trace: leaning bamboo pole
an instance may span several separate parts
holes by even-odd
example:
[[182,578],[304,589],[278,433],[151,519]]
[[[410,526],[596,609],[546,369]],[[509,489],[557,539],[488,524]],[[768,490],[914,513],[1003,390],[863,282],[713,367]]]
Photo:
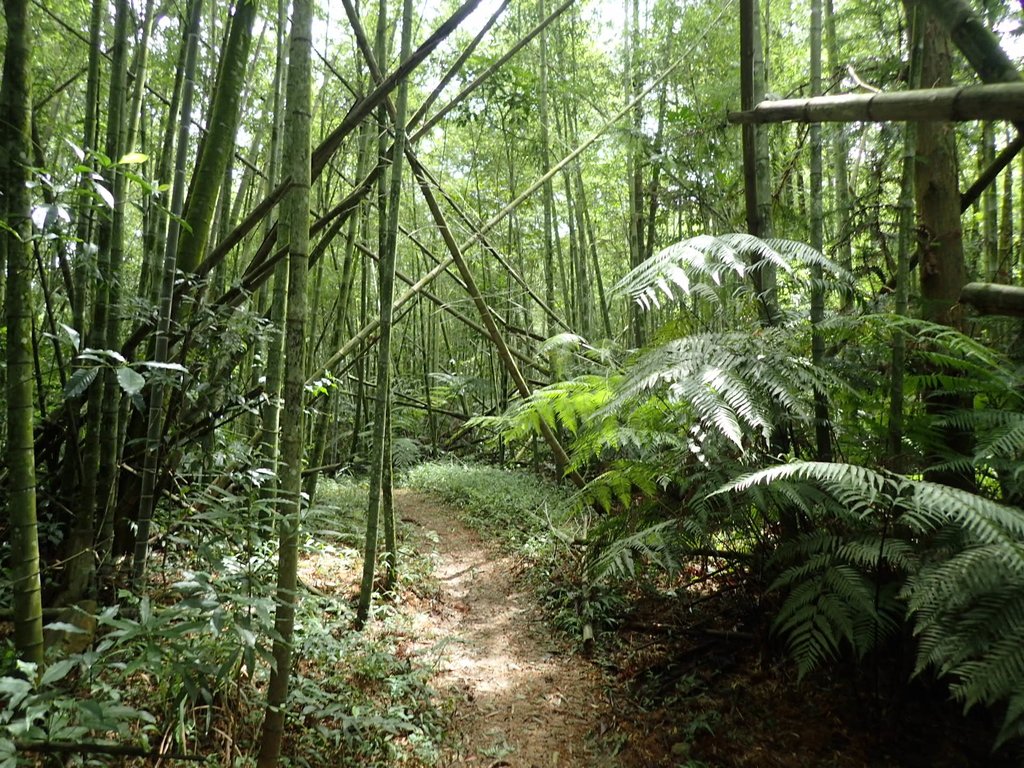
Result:
[[1015,82],[928,89],[874,94],[849,94],[836,96],[764,101],[745,111],[733,112],[728,115],[729,122],[742,125],[790,122],[812,123],[829,122],[958,121],[1003,119],[1015,122],[1024,121],[1024,82]]
[[964,0],[917,0],[921,5],[925,6],[948,31],[953,42],[985,83],[1018,83],[1020,79],[1016,66],[1000,45],[999,39],[973,7]]
[[[548,180],[552,178],[593,145],[626,115],[640,99],[644,98],[662,81],[689,59],[692,53],[692,46],[659,74],[635,97],[607,120],[593,134],[565,156],[545,174],[531,183],[528,187],[485,222],[458,247],[463,254],[478,242],[536,192]],[[361,346],[362,342],[376,331],[377,323],[375,319],[369,321],[357,334],[325,361],[314,367],[306,380],[310,383]],[[428,272],[395,301],[396,311],[455,262],[450,255]],[[726,15],[724,5],[720,17]]]
[[[410,162],[421,192],[449,252],[461,275],[491,340],[523,400],[531,396],[532,390],[516,363],[511,351],[497,327],[492,311],[480,291],[464,257],[455,240],[433,193],[427,176],[422,167],[410,155]],[[545,421],[539,420],[539,426],[542,436],[554,455],[558,466],[562,469],[569,467],[570,459],[554,432]],[[576,471],[570,469],[566,474],[577,487],[583,487],[586,483]]]
[[[523,399],[530,397],[532,390],[517,364],[494,319],[494,314],[481,293],[434,195],[426,172],[410,146],[404,144],[402,148],[418,183],[420,190],[450,255],[442,264],[454,263],[480,315],[481,321],[504,366]],[[357,13],[349,0],[342,0],[358,45],[375,81],[381,81],[383,76],[364,33]],[[541,421],[540,426],[541,434],[551,450],[559,467],[564,469],[570,466],[570,459],[554,432],[545,422]],[[403,109],[395,109],[388,97],[383,102],[395,125],[396,136],[400,136],[405,118]],[[566,474],[577,487],[583,487],[586,483],[576,471],[569,469]],[[478,229],[474,241],[481,241],[485,233]],[[361,596],[360,609],[364,605]]]

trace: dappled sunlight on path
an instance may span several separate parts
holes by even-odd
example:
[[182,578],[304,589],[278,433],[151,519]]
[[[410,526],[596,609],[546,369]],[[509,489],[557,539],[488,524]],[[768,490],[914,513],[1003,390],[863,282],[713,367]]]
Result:
[[452,512],[423,495],[403,490],[396,495],[396,511],[405,520],[415,523],[412,534],[436,550],[437,595],[416,615],[416,634],[420,639],[420,653],[438,658],[436,687],[452,694],[456,702],[454,725],[460,740],[444,766],[513,766],[523,768],[562,766],[615,766],[614,758],[602,757],[592,734],[599,730],[601,686],[599,675],[590,664],[559,647],[541,622],[529,595],[519,589],[513,574],[514,559],[502,554],[455,518]]

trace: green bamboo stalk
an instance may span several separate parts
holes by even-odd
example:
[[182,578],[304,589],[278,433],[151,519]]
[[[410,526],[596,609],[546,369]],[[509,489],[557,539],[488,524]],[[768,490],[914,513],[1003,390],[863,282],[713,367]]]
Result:
[[239,108],[244,82],[249,64],[249,49],[252,37],[252,27],[256,14],[256,3],[252,0],[241,0],[236,5],[221,65],[204,144],[194,172],[194,183],[185,208],[184,218],[185,224],[179,241],[178,268],[187,273],[193,272],[205,256],[217,199],[229,156],[234,150]]
[[[166,240],[160,294],[159,317],[154,352],[156,362],[165,362],[167,358],[180,219],[185,189],[185,170],[191,116],[202,0],[192,0],[189,9],[190,17],[184,31],[186,38],[179,132],[170,207],[171,216]],[[159,465],[160,443],[163,421],[165,387],[158,378],[151,388],[149,396],[146,444],[133,563],[133,582],[137,589],[142,582],[146,568],[150,525],[155,504],[155,490]]]
[[[393,318],[394,288],[399,209],[401,196],[403,162],[405,153],[408,94],[408,82],[406,78],[399,83],[394,122],[395,139],[392,147],[389,191],[387,203],[388,214],[386,234],[379,265],[380,334],[377,347],[378,351],[377,385],[374,408],[374,429],[363,571],[356,620],[358,625],[363,625],[369,617],[377,552],[378,522],[384,459],[390,452],[388,448],[387,414],[390,398],[391,334]],[[413,22],[411,0],[404,0],[400,58],[403,63],[411,56],[411,38]],[[357,37],[362,37],[358,18],[349,1],[345,0],[345,6]],[[381,0],[379,19],[384,16],[385,4]],[[368,55],[371,71],[376,67],[373,58]],[[382,35],[382,27],[378,24],[378,41]],[[387,567],[394,568],[394,561]]]
[[31,109],[31,31],[27,0],[4,0],[7,35],[0,100],[0,124],[6,126],[0,137],[0,184],[5,202],[3,212],[8,228],[0,229],[0,237],[6,257],[6,363],[7,439],[5,460],[9,475],[8,492],[15,647],[21,659],[41,667],[44,661],[43,654],[42,614],[36,505],[31,319],[33,314],[29,243],[31,235],[30,204],[27,190],[28,170],[31,165],[30,113]]
[[281,207],[280,222],[282,242],[287,244],[289,266],[285,356],[286,374],[282,415],[280,484],[278,514],[280,535],[276,595],[274,664],[268,686],[267,703],[257,764],[259,768],[272,768],[278,764],[284,732],[285,710],[290,676],[297,587],[298,541],[301,498],[304,427],[304,377],[306,310],[306,283],[309,255],[309,203],[311,183],[310,139],[312,102],[311,49],[313,6],[311,0],[294,0],[289,48],[283,173],[293,184]]

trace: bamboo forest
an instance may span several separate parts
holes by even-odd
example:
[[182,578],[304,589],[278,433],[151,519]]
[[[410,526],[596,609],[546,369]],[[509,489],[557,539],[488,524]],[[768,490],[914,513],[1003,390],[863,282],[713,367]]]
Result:
[[2,0],[0,105],[0,506],[0,768],[65,766],[715,768],[1019,766],[1024,763],[1024,37],[1024,2],[988,0]]

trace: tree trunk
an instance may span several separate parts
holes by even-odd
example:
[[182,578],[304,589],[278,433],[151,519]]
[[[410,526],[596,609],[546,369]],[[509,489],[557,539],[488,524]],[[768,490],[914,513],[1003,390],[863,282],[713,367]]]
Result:
[[[63,486],[70,491],[67,498],[75,498],[77,511],[73,518],[65,550],[67,554],[89,551],[93,544],[94,514],[98,460],[98,430],[95,425],[90,429],[89,420],[98,423],[101,391],[95,381],[88,390],[85,438],[90,450],[85,447],[66,453]],[[75,300],[72,304],[72,326],[86,338],[86,316],[93,270],[88,267],[96,263],[88,245],[93,243],[93,224],[94,212],[90,194],[92,190],[93,179],[92,172],[82,174],[79,184],[83,202],[79,210],[76,231],[80,242],[79,255],[74,268]],[[82,141],[84,150],[89,153],[84,163],[94,171],[96,163],[93,151],[98,149],[98,116],[101,34],[103,14],[107,3],[94,0],[90,18],[90,47],[87,72],[85,117]],[[72,593],[84,591],[85,583],[70,584],[70,576],[77,582],[87,581],[90,571],[85,567],[76,574],[74,565],[65,577],[65,585]],[[67,439],[77,443],[80,437],[77,423]],[[69,404],[69,414],[77,407]],[[72,455],[77,459],[71,464]]]
[[[838,126],[833,135],[834,206],[837,261],[843,268],[852,273],[852,233],[850,221],[851,198],[849,184],[848,161],[849,149],[845,126]],[[836,21],[832,0],[825,0],[825,35],[829,66],[833,77],[837,80],[843,76],[845,68],[841,50],[836,31]],[[850,294],[843,297],[843,310],[850,310],[854,296]]]
[[[744,124],[743,133],[744,180],[747,228],[750,234],[764,239],[773,235],[770,179],[771,171],[766,132],[759,126]],[[763,99],[765,90],[764,63],[758,0],[742,0],[740,13],[741,29],[741,103],[747,111]],[[768,325],[776,324],[778,312],[774,269],[770,264],[754,262],[753,281],[761,303],[762,321]]]
[[[627,182],[628,186],[628,222],[627,229],[631,268],[636,268],[643,261],[643,191],[641,153],[639,147],[643,115],[641,102],[639,98],[641,90],[641,74],[639,70],[640,25],[639,20],[639,0],[631,0],[626,72],[626,84],[627,100],[631,103]],[[631,343],[639,349],[645,343],[644,314],[638,304],[630,302],[629,309],[630,315]]]
[[[281,395],[283,386],[284,331],[288,289],[288,265],[282,260],[274,270],[273,285],[270,313],[270,327],[266,344],[264,393],[266,398],[261,411],[259,444],[263,468],[268,472],[261,489],[263,498],[273,498],[278,482],[278,467],[280,432]],[[283,90],[287,72],[286,40],[287,2],[278,0],[276,61],[272,96],[273,110],[269,168],[267,182],[268,190],[276,184],[280,166],[284,115]],[[265,230],[269,238],[271,231],[271,221],[267,220]]]
[[0,134],[0,203],[7,227],[0,229],[0,247],[6,255],[6,397],[7,438],[5,461],[9,473],[8,493],[15,648],[22,659],[41,667],[43,663],[42,615],[36,506],[35,452],[33,434],[34,419],[32,365],[32,269],[28,251],[31,234],[30,203],[27,186],[31,157],[30,119],[31,107],[31,29],[29,25],[27,0],[4,0],[7,36],[0,93],[0,122],[5,128]]
[[[538,94],[539,122],[541,138],[541,166],[542,174],[546,175],[550,169],[549,101],[547,31],[540,33],[539,42],[540,89]],[[544,183],[542,192],[544,216],[544,271],[545,301],[549,307],[553,307],[555,299],[554,282],[554,243],[553,189],[550,179]],[[547,315],[545,322],[545,335],[549,337],[555,333],[552,319]],[[538,14],[542,21],[546,17],[545,0],[538,0]]]
[[[116,473],[120,390],[112,369],[101,369],[88,391],[86,429],[83,453],[83,482],[71,534],[66,545],[67,566],[63,600],[73,603],[95,587],[96,544],[102,554],[109,542],[102,539],[96,542],[96,523],[99,518],[101,528],[107,524]],[[118,341],[110,335],[117,334],[120,325],[117,306],[119,302],[124,220],[124,174],[116,165],[106,169],[103,182],[113,197],[112,209],[101,218],[97,229],[98,275],[87,342],[93,349],[105,350],[115,348]],[[119,0],[116,7],[113,51],[107,109],[108,124],[104,152],[114,163],[120,158],[122,149],[127,57],[128,2]]]
[[[98,148],[98,119],[102,18],[107,4],[101,0],[93,0],[90,20],[90,44],[87,69],[87,78],[85,100],[85,112],[82,141],[83,150],[90,153]],[[75,271],[76,302],[72,305],[73,327],[81,334],[85,334],[85,314],[87,305],[89,280],[87,276],[88,272],[84,264],[76,264]],[[85,193],[83,205],[79,211],[77,226],[77,235],[82,244],[92,243],[93,208],[89,195]],[[82,174],[80,184],[82,192],[90,192],[92,183],[89,174]],[[91,168],[95,168],[95,159],[91,154],[86,157],[86,164]],[[83,256],[87,253],[83,247]]]
[[[406,129],[408,94],[408,82],[403,80],[399,86],[394,118],[395,141],[392,147],[389,191],[387,206],[386,238],[379,262],[379,281],[380,331],[378,343],[378,364],[374,410],[374,427],[368,500],[367,526],[363,568],[356,622],[361,626],[368,620],[370,610],[377,553],[378,521],[380,509],[385,456],[389,456],[387,423],[390,395],[391,344],[399,209],[401,197],[402,171],[406,142]],[[404,63],[411,54],[411,38],[413,21],[411,0],[404,0],[403,11],[400,58]],[[380,17],[384,16],[385,8],[382,0],[379,12]],[[372,73],[376,65],[372,58],[368,57]],[[378,48],[383,33],[378,31]],[[352,23],[358,25],[357,17]]]
[[[122,413],[122,389],[113,371],[107,370],[103,379],[104,386],[100,443],[100,462],[97,481],[99,491],[96,508],[99,515],[98,560],[103,563],[110,550],[115,521],[122,432],[125,426],[125,419]],[[105,339],[106,348],[118,349],[120,342],[125,246],[125,219],[127,204],[127,179],[124,167],[116,166],[110,169],[114,206],[108,223],[104,222],[100,228],[100,249],[107,250],[109,261],[106,301],[107,305]],[[109,98],[106,154],[116,162],[126,151],[125,143],[130,117],[127,113],[128,24],[132,11],[128,0],[117,0],[116,7],[114,48]]]
[[1010,284],[1013,271],[1013,253],[1014,227],[1013,207],[1014,197],[1014,183],[1013,164],[1009,163],[1004,170],[1004,185],[1002,199],[1002,211],[998,239],[998,264],[994,277],[995,282]]
[[[922,316],[926,320],[963,330],[963,316],[958,297],[966,279],[960,215],[960,203],[956,147],[952,123],[923,122],[918,124],[915,180]],[[921,81],[923,87],[942,87],[951,84],[951,52],[950,37],[945,28],[932,13],[926,12],[922,16]],[[936,388],[924,393],[926,410],[937,418],[968,405],[960,396]],[[944,470],[926,471],[926,479],[966,489],[974,488],[973,474]],[[971,445],[969,432],[948,427],[943,434],[945,446],[955,454],[967,455]],[[933,451],[925,457],[927,465],[943,461],[947,457]]]
[[383,519],[384,537],[384,570],[383,587],[386,592],[393,589],[397,580],[398,552],[396,520],[394,506],[394,499],[392,414],[394,403],[389,402],[386,414],[383,447],[381,479],[381,515]]
[[[893,313],[904,317],[908,311],[910,249],[912,244],[914,223],[915,178],[917,143],[917,123],[907,123],[904,128],[901,188],[899,202],[899,220]],[[889,416],[887,432],[887,457],[890,468],[897,472],[905,471],[908,463],[903,444],[904,402],[904,382],[906,351],[906,337],[898,329],[892,340]],[[915,6],[908,6],[908,43],[910,67],[909,87],[919,87],[921,78],[922,11]]]
[[[148,297],[154,306],[159,305],[161,288],[162,262],[169,223],[165,213],[166,197],[164,193],[160,193],[147,207],[148,214],[144,236],[144,251],[139,284],[139,295]],[[179,115],[184,84],[184,74],[189,35],[189,21],[192,17],[191,9],[187,7],[180,21],[182,31],[180,47],[175,69],[175,78],[171,100],[168,106],[155,173],[157,179],[164,180],[173,177],[174,169],[176,127],[180,126]],[[202,0],[190,0],[189,4]]]
[[193,176],[193,184],[185,209],[183,228],[179,244],[178,269],[186,273],[193,273],[205,256],[217,200],[228,159],[234,148],[241,96],[249,62],[249,49],[252,37],[252,27],[256,14],[256,3],[252,0],[239,0],[230,23],[230,30],[223,54],[206,133]]
[[[190,16],[185,28],[186,38],[180,121],[170,207],[170,216],[166,240],[160,289],[159,317],[154,350],[154,360],[160,363],[166,362],[167,358],[180,219],[185,191],[185,169],[191,117],[201,12],[201,0],[192,0],[189,7]],[[156,375],[149,395],[147,433],[133,561],[133,582],[138,589],[145,575],[150,525],[156,501],[155,494],[159,465],[164,409],[165,388],[162,382],[162,371],[155,371]]]
[[[998,255],[998,212],[997,189],[996,184],[990,184],[982,194],[982,209],[984,268],[985,279],[990,282],[997,282],[999,262]],[[986,121],[983,125],[981,161],[982,165],[982,170],[993,162],[995,158],[995,125],[990,121]]]
[[[822,138],[820,125],[811,125],[810,130],[810,245],[820,252],[824,252],[823,216]],[[812,325],[812,362],[821,368],[825,362],[825,337],[819,326],[824,319],[825,305],[825,292],[823,271],[821,265],[814,265],[811,270],[812,276],[810,318]],[[811,96],[819,96],[822,92],[822,0],[811,0],[811,33],[810,38],[811,60]],[[827,400],[824,392],[815,388],[814,397],[816,447],[816,460],[827,462],[832,460],[831,429]]]

